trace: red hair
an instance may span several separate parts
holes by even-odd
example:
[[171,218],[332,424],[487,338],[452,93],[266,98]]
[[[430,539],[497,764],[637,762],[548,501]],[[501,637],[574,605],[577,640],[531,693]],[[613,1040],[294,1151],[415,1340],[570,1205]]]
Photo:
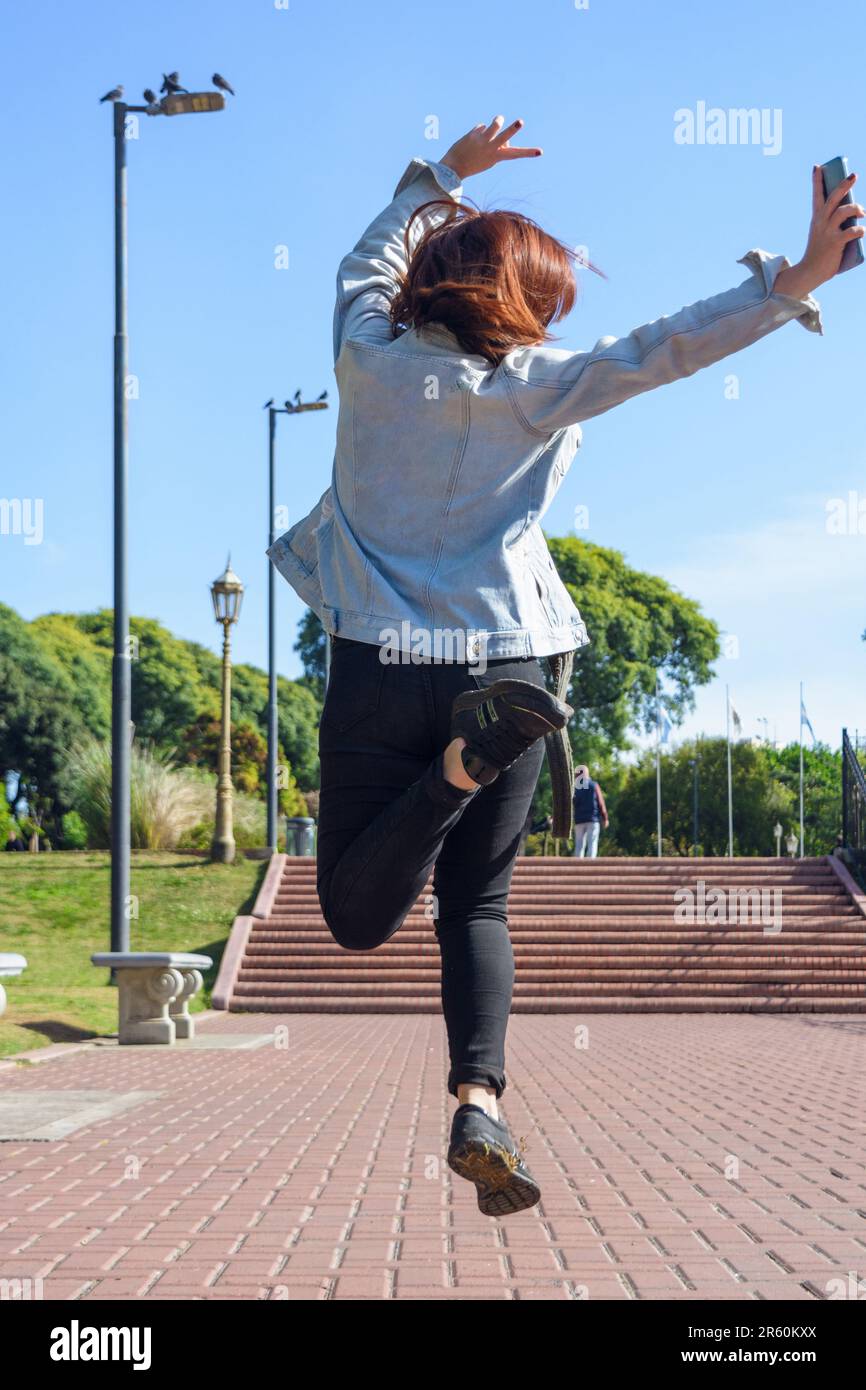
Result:
[[[525,215],[509,210],[484,211],[447,199],[435,199],[416,209],[406,229],[405,240],[408,270],[389,312],[395,337],[402,329],[436,323],[451,330],[465,351],[485,357],[497,366],[514,347],[535,345],[551,340],[549,325],[565,316],[575,304],[577,290],[573,267],[577,254]],[[432,207],[445,207],[449,216],[427,229],[411,250],[411,232],[415,219]]]

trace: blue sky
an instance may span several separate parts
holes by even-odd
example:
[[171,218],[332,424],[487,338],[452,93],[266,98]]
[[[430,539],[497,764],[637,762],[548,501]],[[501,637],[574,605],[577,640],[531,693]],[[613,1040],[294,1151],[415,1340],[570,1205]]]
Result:
[[[543,145],[544,159],[505,165],[466,185],[477,203],[518,207],[591,256],[610,278],[584,274],[581,302],[560,330],[562,345],[583,348],[743,280],[737,259],[754,245],[798,259],[806,240],[811,165],[843,152],[866,171],[866,143],[860,86],[844,55],[864,51],[864,10],[850,3],[640,3],[636,0],[502,0],[494,7],[310,0],[159,0],[78,6],[52,1],[6,13],[2,170],[7,214],[0,229],[6,298],[0,496],[44,498],[44,541],[0,535],[0,598],[28,617],[54,609],[84,611],[111,604],[112,140],[101,92],[122,81],[131,101],[175,67],[188,87],[204,86],[217,68],[238,91],[225,114],[145,121],[129,152],[131,366],[141,393],[131,404],[131,609],[157,618],[178,634],[218,647],[207,587],[229,551],[248,592],[235,644],[237,659],[266,664],[266,417],[260,406],[269,397],[332,388],[331,319],[335,266],[382,204],[413,153],[436,159],[469,125],[498,113],[525,118],[527,142]],[[866,514],[861,343],[866,267],[822,287],[823,339],[792,323],[738,357],[587,424],[582,449],[545,524],[552,535],[569,531],[576,506],[589,508],[588,539],[623,550],[633,565],[662,575],[697,599],[736,643],[684,731],[723,732],[726,680],[748,734],[766,717],[781,739],[796,737],[799,680],[818,736],[836,745],[843,722],[866,730],[866,533],[828,534],[827,506],[854,491]],[[278,499],[294,520],[309,510],[329,481],[335,413],[280,419]],[[675,112],[706,107],[764,109],[780,144],[677,144]],[[280,670],[298,674],[293,644],[302,604],[279,580]],[[289,269],[275,269],[277,246],[288,247]],[[441,139],[425,139],[431,115],[439,119]],[[737,374],[739,398],[727,399],[728,374]]]

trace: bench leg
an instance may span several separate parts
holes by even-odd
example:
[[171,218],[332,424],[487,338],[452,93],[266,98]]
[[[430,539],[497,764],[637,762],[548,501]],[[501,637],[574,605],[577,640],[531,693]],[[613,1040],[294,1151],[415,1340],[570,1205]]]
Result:
[[180,972],[183,977],[183,989],[174,997],[169,1007],[169,1015],[174,1024],[177,1039],[192,1039],[195,1034],[194,1018],[188,1013],[188,1003],[202,985],[203,977],[197,969],[184,969]]
[[174,968],[119,968],[116,973],[119,998],[119,1044],[173,1044],[175,1040],[175,1023],[169,1015],[169,1003],[184,989],[184,980],[180,971]]

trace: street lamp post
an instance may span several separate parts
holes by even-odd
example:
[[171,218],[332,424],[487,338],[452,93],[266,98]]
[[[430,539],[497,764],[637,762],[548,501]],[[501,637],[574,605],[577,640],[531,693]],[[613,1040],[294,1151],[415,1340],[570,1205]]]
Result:
[[[278,744],[278,711],[276,657],[276,573],[273,564],[268,561],[268,669],[267,808],[267,847],[273,853],[277,852],[278,828],[277,748]],[[275,460],[276,416],[290,415],[328,408],[326,400],[320,399],[305,404],[298,399],[293,403],[287,400],[282,408],[275,407],[272,400],[265,407],[268,411],[269,495],[269,521],[268,525],[269,547],[276,541],[276,479]]]
[[126,117],[131,112],[151,116],[222,110],[226,99],[217,91],[166,97],[162,102],[145,105],[129,105],[119,100],[113,101],[114,179],[115,319],[113,361],[113,417],[114,559],[113,596],[111,852],[111,901],[110,938],[112,951],[129,951],[130,808],[131,712],[131,659],[128,598],[128,413],[126,391],[128,368],[128,271]]
[[129,951],[130,795],[131,656],[129,635],[127,538],[128,530],[128,413],[126,391],[128,356],[127,312],[127,174],[125,122],[128,107],[118,101],[113,109],[114,155],[115,296],[113,468],[114,476],[114,563],[113,608],[111,856],[111,951]]
[[231,761],[231,648],[230,629],[239,617],[244,590],[244,586],[231,569],[229,557],[224,573],[212,583],[211,590],[216,620],[223,628],[221,731],[218,761],[218,775],[215,826],[211,857],[215,862],[232,863],[235,856],[235,843],[233,835]]

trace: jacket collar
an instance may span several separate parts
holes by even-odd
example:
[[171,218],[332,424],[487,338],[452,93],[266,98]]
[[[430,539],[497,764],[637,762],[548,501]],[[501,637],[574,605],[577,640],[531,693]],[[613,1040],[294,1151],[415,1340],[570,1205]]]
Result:
[[441,356],[444,351],[484,370],[491,370],[492,364],[480,354],[474,354],[466,352],[452,331],[443,325],[436,323],[416,328],[410,328],[397,340],[412,344],[413,351],[420,351]]

